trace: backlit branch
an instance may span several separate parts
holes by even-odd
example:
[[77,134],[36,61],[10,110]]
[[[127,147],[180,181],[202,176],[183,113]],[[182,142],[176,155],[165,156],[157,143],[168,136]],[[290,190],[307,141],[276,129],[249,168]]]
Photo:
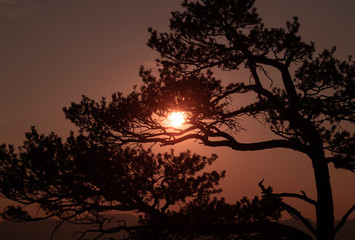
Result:
[[[190,139],[196,139],[200,140],[204,145],[209,146],[215,147],[222,146],[229,147],[235,150],[244,151],[253,151],[266,149],[279,148],[288,148],[293,149],[299,151],[306,151],[295,142],[293,142],[290,140],[277,139],[271,140],[252,143],[241,143],[236,140],[230,135],[224,132],[218,133],[212,133],[205,135],[194,133],[189,134],[181,136],[181,133],[168,133],[166,137],[155,137],[158,136],[162,136],[165,134],[160,134],[152,135],[153,137],[149,135],[145,136],[146,137],[141,136],[138,138],[127,138],[121,141],[124,143],[134,143],[132,142],[141,143],[160,143],[164,146],[168,145],[172,145],[183,142]],[[222,137],[227,140],[217,140],[213,141],[211,138],[217,139]]]
[[338,224],[335,229],[335,234],[337,234],[341,228],[342,228],[345,223],[347,219],[355,209],[355,205],[353,205],[346,213],[342,218],[341,220]]
[[307,219],[303,217],[301,213],[297,210],[291,206],[283,202],[281,202],[281,207],[286,210],[289,214],[297,220],[300,220],[304,225],[309,230],[316,236],[316,231],[315,229]]
[[316,201],[307,197],[306,195],[302,195],[294,193],[273,193],[272,195],[276,197],[282,197],[280,198],[284,197],[297,198],[302,200],[315,206],[316,205]]
[[[292,193],[288,193],[274,194],[271,187],[265,188],[263,184],[263,180],[258,184],[261,189],[263,194],[267,196],[279,198],[280,197],[293,197],[304,200],[305,201],[315,206],[316,202],[305,195],[294,194]],[[296,219],[301,221],[314,235],[316,235],[316,231],[314,228],[306,218],[304,218],[300,212],[291,206],[281,201],[281,207],[287,211],[290,215]]]

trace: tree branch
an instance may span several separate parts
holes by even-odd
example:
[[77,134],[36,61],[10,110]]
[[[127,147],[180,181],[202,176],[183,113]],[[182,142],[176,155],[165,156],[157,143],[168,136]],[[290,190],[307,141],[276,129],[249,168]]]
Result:
[[303,217],[301,213],[297,210],[288,204],[281,202],[281,207],[285,209],[289,214],[297,220],[299,220],[303,223],[306,228],[312,232],[312,234],[316,236],[316,231],[315,229],[307,219]]
[[338,233],[345,223],[347,219],[350,215],[355,209],[355,205],[353,205],[346,213],[342,218],[341,220],[336,227],[334,231],[336,235]]
[[[296,142],[292,142],[288,140],[278,139],[271,140],[252,143],[241,143],[236,140],[228,134],[222,132],[219,134],[215,134],[203,135],[196,133],[188,134],[181,137],[176,138],[174,133],[169,134],[165,139],[164,137],[152,138],[146,137],[137,139],[133,138],[124,140],[125,143],[133,142],[140,143],[144,143],[157,142],[162,144],[163,146],[172,145],[191,139],[196,139],[201,140],[203,144],[207,146],[216,147],[222,146],[229,147],[235,150],[242,151],[254,151],[267,149],[278,148],[287,148],[302,152],[304,151]],[[212,141],[209,139],[210,137],[217,138],[223,137],[228,140]]]
[[272,193],[273,196],[278,197],[288,197],[297,198],[302,200],[315,206],[316,205],[316,201],[307,197],[304,193],[304,195],[302,195],[295,193],[281,193],[275,194],[277,193]]
[[262,56],[251,56],[251,59],[257,63],[268,65],[274,67],[280,71],[282,75],[282,79],[286,90],[288,94],[288,97],[292,106],[296,109],[298,108],[298,101],[296,89],[292,81],[292,79],[288,69],[287,66],[277,60],[271,59],[266,58],[268,57]]
[[[315,229],[306,218],[304,218],[300,212],[288,204],[281,201],[281,207],[288,212],[291,216],[297,220],[300,220],[316,237],[316,231]],[[263,184],[263,180],[258,184],[261,189],[263,194],[267,196],[276,197],[280,197],[279,194],[274,194],[272,193],[272,189],[271,187],[265,188]],[[285,193],[281,195],[284,195],[288,197],[293,197],[300,198],[305,201],[307,202],[312,201],[309,203],[315,204],[315,202],[304,195]]]

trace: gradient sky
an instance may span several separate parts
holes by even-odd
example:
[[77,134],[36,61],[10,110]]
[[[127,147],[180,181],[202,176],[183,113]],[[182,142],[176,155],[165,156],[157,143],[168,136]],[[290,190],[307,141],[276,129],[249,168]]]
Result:
[[[129,92],[133,85],[139,85],[138,69],[140,65],[155,68],[154,60],[158,55],[145,45],[149,35],[146,29],[151,26],[159,31],[167,31],[170,12],[180,8],[180,1],[176,0],[26,0],[0,0],[0,143],[22,144],[24,134],[34,124],[41,133],[53,131],[64,137],[74,126],[64,118],[62,107],[67,106],[73,101],[80,101],[82,93],[97,100],[102,96],[108,97],[115,91]],[[237,152],[224,148],[205,148],[188,142],[173,147],[180,152],[188,147],[203,154],[217,153],[221,158],[211,167],[218,169],[227,169],[227,177],[222,181],[223,194],[230,203],[244,196],[253,196],[261,193],[256,183],[265,178],[265,184],[273,186],[276,192],[298,192],[303,189],[309,196],[313,197],[315,188],[311,164],[309,160],[301,154],[288,150],[270,150],[259,152]],[[258,0],[256,5],[267,26],[283,26],[286,20],[298,15],[301,25],[301,33],[306,41],[314,41],[318,49],[338,45],[338,57],[343,58],[350,54],[355,55],[355,23],[353,13],[355,6],[354,0],[311,0]],[[338,219],[355,201],[355,175],[343,170],[334,170],[331,165],[331,178],[333,186],[336,216]],[[243,123],[254,127],[241,137],[250,141],[249,134],[256,139],[263,138],[264,126],[255,127],[253,122]],[[312,217],[313,211],[297,201],[295,206],[302,207],[306,217]],[[219,75],[221,79],[234,79],[239,73]]]

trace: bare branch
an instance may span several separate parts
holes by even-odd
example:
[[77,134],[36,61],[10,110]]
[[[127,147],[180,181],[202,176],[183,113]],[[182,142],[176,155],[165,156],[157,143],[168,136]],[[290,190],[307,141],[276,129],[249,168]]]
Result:
[[272,193],[273,196],[278,197],[284,197],[297,198],[302,200],[315,206],[316,205],[316,201],[307,197],[306,195],[302,195],[295,193]]
[[[289,214],[297,220],[299,220],[315,235],[316,235],[316,231],[315,229],[306,218],[304,218],[300,212],[288,204],[281,201],[281,207],[286,210]],[[274,194],[272,193],[272,189],[271,187],[265,188],[263,184],[263,181],[265,180],[263,180],[258,184],[261,189],[263,194],[267,196],[276,197],[280,197],[279,194]],[[314,204],[311,199],[310,199],[304,195],[286,193],[282,195],[284,195],[288,197],[296,197],[306,201],[306,202],[310,202],[308,201],[311,200],[311,203]]]
[[353,205],[346,213],[342,218],[341,220],[338,224],[335,229],[335,234],[337,234],[343,226],[345,223],[347,219],[350,215],[355,209],[355,205]]
[[316,236],[316,231],[315,229],[307,219],[303,217],[301,213],[297,210],[291,206],[283,202],[281,202],[281,207],[285,209],[289,214],[297,220],[300,220],[307,228],[308,229]]

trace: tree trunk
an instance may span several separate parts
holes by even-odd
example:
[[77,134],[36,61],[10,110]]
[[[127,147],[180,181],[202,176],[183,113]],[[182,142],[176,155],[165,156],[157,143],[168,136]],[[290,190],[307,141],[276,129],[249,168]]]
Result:
[[323,154],[317,154],[317,157],[312,157],[312,161],[314,170],[315,178],[317,193],[316,218],[317,223],[316,224],[317,240],[334,240],[334,210],[332,193],[328,166],[326,162]]

